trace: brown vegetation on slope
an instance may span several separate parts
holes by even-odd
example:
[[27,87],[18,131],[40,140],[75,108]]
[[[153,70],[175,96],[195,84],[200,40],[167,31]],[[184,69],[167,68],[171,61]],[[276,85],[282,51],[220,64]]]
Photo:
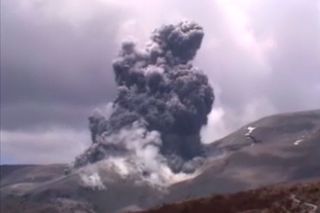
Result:
[[255,190],[245,191],[247,192],[241,192],[229,195],[216,195],[209,198],[204,198],[182,202],[182,203],[169,204],[150,210],[143,212],[146,213],[193,213],[197,212],[206,213],[212,212],[223,213],[290,213],[298,212],[301,213],[316,213],[320,212],[320,181],[316,182],[282,186],[276,185],[278,186],[267,187]]

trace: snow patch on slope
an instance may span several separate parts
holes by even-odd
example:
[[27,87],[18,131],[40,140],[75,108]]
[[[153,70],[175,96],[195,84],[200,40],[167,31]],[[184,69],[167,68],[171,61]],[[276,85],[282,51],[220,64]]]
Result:
[[248,132],[244,135],[246,136],[250,136],[256,128],[257,127],[248,126],[247,128]]
[[294,143],[295,146],[297,146],[304,141],[301,139],[298,140],[297,139]]

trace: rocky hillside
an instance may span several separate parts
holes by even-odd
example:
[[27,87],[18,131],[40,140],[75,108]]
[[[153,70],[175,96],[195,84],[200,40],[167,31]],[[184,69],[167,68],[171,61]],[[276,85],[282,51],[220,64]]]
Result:
[[[221,204],[227,203],[229,198],[223,195],[283,183],[301,182],[312,179],[320,178],[320,110],[304,112],[281,114],[264,118],[244,126],[233,133],[205,147],[208,157],[205,163],[194,176],[179,182],[173,182],[165,187],[161,187],[146,183],[133,175],[116,172],[103,164],[93,164],[82,170],[76,170],[65,174],[66,165],[1,166],[0,196],[2,212],[21,212],[21,208],[26,212],[71,212],[76,210],[84,212],[120,212],[132,210],[142,210],[169,203],[179,202],[189,199],[195,199],[220,194]],[[278,190],[270,190],[275,194]],[[316,185],[310,185],[311,190]],[[251,190],[248,194],[256,192]],[[311,203],[316,201],[310,200]]]

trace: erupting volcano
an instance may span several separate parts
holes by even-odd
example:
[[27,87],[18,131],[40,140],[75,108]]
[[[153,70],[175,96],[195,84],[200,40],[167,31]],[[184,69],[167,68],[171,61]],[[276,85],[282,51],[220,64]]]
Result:
[[213,90],[209,83],[206,75],[199,69],[192,65],[192,61],[201,45],[204,34],[202,27],[193,22],[184,21],[174,25],[166,25],[154,31],[149,42],[143,50],[138,49],[135,43],[130,41],[123,42],[119,55],[114,61],[113,68],[118,89],[118,94],[107,113],[97,110],[89,118],[90,130],[93,144],[87,151],[76,159],[74,166],[78,167],[114,156],[126,157],[133,156],[144,161],[152,159],[165,164],[175,173],[181,172],[190,173],[203,162],[204,153],[200,138],[200,128],[207,123],[207,116],[211,110],[214,99]]

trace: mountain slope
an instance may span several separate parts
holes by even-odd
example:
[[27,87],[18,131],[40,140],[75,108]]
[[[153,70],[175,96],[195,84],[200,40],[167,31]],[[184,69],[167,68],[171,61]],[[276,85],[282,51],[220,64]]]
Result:
[[[200,175],[189,182],[173,186],[172,200],[179,200],[181,197],[180,192],[185,197],[192,197],[205,196],[211,193],[217,193],[234,192],[258,187],[276,183],[307,179],[320,177],[320,110],[313,111],[284,114],[267,117],[252,123],[231,134],[212,145],[214,150],[219,149],[224,151],[226,156],[217,161],[210,163],[208,168]],[[260,142],[254,144],[251,138],[247,137],[248,127],[253,127],[256,129],[250,134]]]
[[208,213],[214,212],[225,213],[259,213],[261,212],[266,213],[283,212],[300,213],[302,212],[315,213],[320,211],[320,181],[316,182],[310,182],[302,184],[282,185],[276,185],[248,191],[224,195],[217,195],[210,197],[192,200],[173,204],[166,205],[153,209],[141,212],[142,213],[191,213],[195,212]]
[[1,166],[1,179],[0,184],[1,202],[6,204],[6,212],[19,212],[16,206],[39,212],[49,208],[51,212],[67,212],[75,210],[86,212],[112,212],[142,209],[173,202],[216,194],[236,192],[273,184],[286,183],[320,178],[320,110],[276,115],[264,118],[243,127],[237,131],[205,147],[209,157],[198,176],[188,180],[173,184],[166,188],[159,188],[141,181],[137,181],[136,177],[130,176],[124,178],[111,169],[98,164],[92,165],[84,170],[78,170],[67,174],[63,173],[66,165],[28,166]]

